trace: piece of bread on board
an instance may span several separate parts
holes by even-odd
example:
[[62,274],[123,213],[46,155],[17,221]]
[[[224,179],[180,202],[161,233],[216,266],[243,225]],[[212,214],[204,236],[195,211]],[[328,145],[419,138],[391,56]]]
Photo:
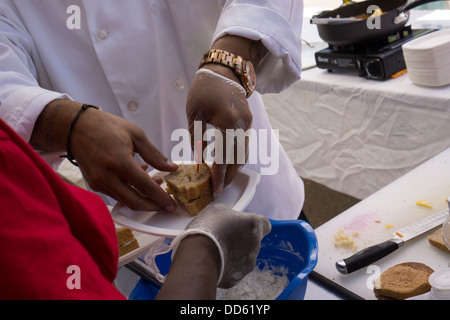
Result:
[[434,246],[440,249],[445,252],[450,253],[450,251],[445,244],[443,240],[443,231],[442,227],[441,227],[431,234],[428,237],[429,242]]
[[121,256],[134,250],[138,248],[139,248],[139,244],[133,233],[131,229],[127,228],[116,228],[116,232],[118,240],[119,248],[119,256]]
[[172,194],[177,204],[194,216],[198,214],[205,207],[214,200],[211,182],[211,170],[205,162],[197,166],[197,164],[187,165],[181,164],[176,172],[171,173],[164,177],[167,184],[167,189],[168,193]]
[[418,295],[423,294],[431,290],[431,286],[428,281],[429,276],[435,271],[423,263],[413,262],[407,262],[405,263],[398,264],[383,272],[375,282],[374,291],[375,296],[380,300],[403,300]]

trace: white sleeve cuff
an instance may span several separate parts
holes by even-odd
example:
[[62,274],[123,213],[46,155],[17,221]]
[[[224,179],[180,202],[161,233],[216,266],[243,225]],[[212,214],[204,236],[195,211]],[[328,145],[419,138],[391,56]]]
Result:
[[43,109],[51,102],[58,99],[67,100],[71,100],[68,95],[50,91],[39,87],[21,87],[10,94],[2,103],[3,110],[0,115],[4,121],[16,131],[25,141],[29,141],[36,121]]
[[[265,58],[257,68],[257,85],[256,90],[261,93],[279,92],[291,85],[300,78],[301,68],[301,28],[303,20],[302,15],[302,7],[300,4],[292,6],[290,14],[291,22],[274,9],[268,6],[247,4],[235,4],[227,7],[223,10],[214,34],[213,41],[227,34],[240,36],[254,40],[261,40],[263,44],[268,50],[270,54]],[[289,13],[282,13],[286,15]]]
[[[20,136],[26,141],[29,142],[37,119],[45,107],[51,102],[55,100],[72,100],[68,95],[51,91],[38,87],[27,87],[20,87],[12,92],[7,97],[2,103],[2,108],[0,108],[0,117]],[[40,154],[49,165],[50,165],[55,171],[61,162],[59,158],[60,153],[48,153],[40,152]]]

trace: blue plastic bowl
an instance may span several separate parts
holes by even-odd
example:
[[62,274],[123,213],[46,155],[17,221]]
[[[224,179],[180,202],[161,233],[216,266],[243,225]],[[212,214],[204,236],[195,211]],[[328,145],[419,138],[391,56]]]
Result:
[[300,300],[304,299],[307,285],[307,278],[309,274],[315,267],[317,263],[318,249],[317,239],[311,226],[304,221],[299,220],[291,221],[272,221],[272,231],[262,240],[260,252],[257,259],[257,265],[261,268],[268,262],[269,266],[276,267],[283,266],[287,269],[288,273],[289,284],[277,298],[276,300]]
[[[272,228],[271,232],[262,240],[260,252],[257,258],[257,266],[262,269],[265,265],[273,268],[284,266],[288,273],[287,275],[290,283],[275,300],[300,300],[304,299],[307,285],[307,278],[309,274],[315,267],[317,263],[318,249],[317,239],[311,226],[306,222],[301,220],[285,221],[279,221],[271,220]],[[128,298],[134,300],[153,300],[159,291],[160,285],[140,279]],[[162,274],[167,274],[171,264],[170,256],[171,252],[157,257],[156,262]]]

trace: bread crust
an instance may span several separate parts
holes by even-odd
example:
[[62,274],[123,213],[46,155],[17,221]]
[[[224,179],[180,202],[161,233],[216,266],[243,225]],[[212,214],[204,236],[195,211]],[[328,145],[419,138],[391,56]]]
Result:
[[116,228],[116,233],[118,240],[118,244],[121,245],[134,239],[134,236],[131,229],[122,227],[123,228]]
[[406,262],[394,266],[384,271],[381,275],[375,282],[374,293],[377,298],[381,300],[402,300],[431,291],[431,286],[428,281],[429,276],[435,271],[423,263],[413,262]]
[[119,246],[119,256],[125,255],[126,254],[138,248],[139,248],[139,244],[137,240],[138,239],[135,239],[133,240],[127,244]]
[[210,203],[214,201],[214,197],[210,194],[205,194],[199,198],[186,202],[184,202],[179,199],[175,196],[174,197],[175,200],[177,204],[192,215],[194,216],[196,215]]
[[190,165],[180,165],[178,170],[164,177],[167,185],[167,191],[172,194],[175,201],[179,206],[188,212],[193,216],[197,215],[205,207],[214,200],[214,196],[211,183],[211,170],[206,163],[203,163],[198,166],[198,173],[196,164]]
[[211,171],[209,167],[206,163],[201,163],[197,174],[197,165],[180,165],[178,170],[165,176],[164,178],[170,190],[180,198],[186,201],[190,201],[198,198],[204,194],[211,192]]
[[434,246],[445,252],[450,253],[450,251],[445,244],[443,240],[443,228],[441,227],[431,234],[428,237],[429,242]]
[[119,249],[119,256],[121,256],[138,248],[139,248],[139,244],[133,233],[131,229],[127,228],[116,228],[116,234],[118,239]]

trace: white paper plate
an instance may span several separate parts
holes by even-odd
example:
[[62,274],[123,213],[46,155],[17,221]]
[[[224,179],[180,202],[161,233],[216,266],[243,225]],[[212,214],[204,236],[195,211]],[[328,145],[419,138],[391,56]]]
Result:
[[[156,212],[152,211],[135,211],[130,209],[121,203],[117,203],[111,211],[112,217],[116,223],[136,231],[153,235],[170,238],[174,238],[182,232],[193,217],[183,209],[178,208],[173,212],[168,212],[164,210]],[[260,174],[244,168],[243,167],[231,184],[227,186],[219,196],[216,196],[215,201],[220,202],[225,204],[234,210],[241,211],[245,209],[254,196],[257,186],[260,180]],[[148,174],[152,177],[164,177],[169,172],[162,172],[157,170],[153,170]],[[164,181],[161,186],[164,190],[167,187]]]

